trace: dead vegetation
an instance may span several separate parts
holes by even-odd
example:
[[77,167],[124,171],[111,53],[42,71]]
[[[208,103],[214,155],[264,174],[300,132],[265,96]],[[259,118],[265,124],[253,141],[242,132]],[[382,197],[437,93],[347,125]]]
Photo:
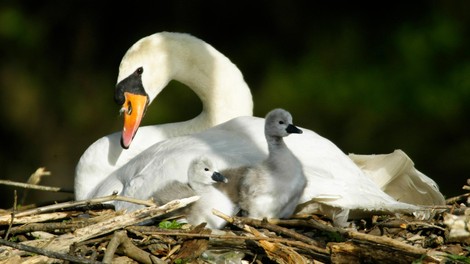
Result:
[[[48,206],[18,209],[17,205],[0,213],[0,263],[470,263],[468,242],[470,241],[468,199],[470,192],[448,199],[448,205],[434,209],[430,219],[420,220],[413,216],[397,215],[383,215],[355,221],[355,228],[346,229],[333,227],[329,220],[316,215],[299,215],[289,219],[272,219],[262,221],[248,218],[227,216],[217,211],[212,212],[230,222],[224,230],[209,230],[202,225],[194,226],[180,224],[172,220],[164,220],[146,225],[139,224],[158,217],[164,218],[165,214],[194,202],[199,197],[192,197],[173,201],[161,207],[154,206],[152,201],[142,201],[114,195],[98,199],[76,202],[53,203]],[[144,204],[148,207],[131,213],[115,212],[106,202],[118,199]],[[470,187],[465,185],[463,189],[469,191]]]

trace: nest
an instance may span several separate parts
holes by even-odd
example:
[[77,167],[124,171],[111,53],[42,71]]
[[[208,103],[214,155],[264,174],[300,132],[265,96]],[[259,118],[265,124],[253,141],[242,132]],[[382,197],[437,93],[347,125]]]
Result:
[[[337,228],[326,218],[316,215],[296,215],[289,219],[269,219],[259,220],[243,217],[225,215],[215,210],[215,214],[230,223],[222,230],[210,230],[203,224],[196,226],[181,224],[172,219],[165,219],[166,214],[194,202],[198,196],[176,200],[162,206],[157,206],[151,201],[143,201],[115,195],[96,199],[58,203],[40,207],[18,209],[17,205],[0,213],[0,263],[7,263],[470,263],[469,251],[470,233],[467,228],[470,217],[467,209],[469,192],[447,200],[448,206],[434,207],[432,215],[425,220],[408,215],[380,215],[354,221],[350,228]],[[122,200],[148,205],[144,208],[130,213],[116,211],[106,203],[112,200]],[[52,188],[34,185],[24,188]],[[463,190],[470,190],[466,184]]]

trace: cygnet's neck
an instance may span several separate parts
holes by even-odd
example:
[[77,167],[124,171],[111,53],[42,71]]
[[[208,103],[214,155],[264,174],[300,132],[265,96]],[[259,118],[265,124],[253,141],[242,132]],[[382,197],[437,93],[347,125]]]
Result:
[[269,157],[271,158],[277,155],[278,154],[282,154],[289,151],[286,144],[285,143],[283,137],[275,136],[266,136],[267,144],[268,142]]

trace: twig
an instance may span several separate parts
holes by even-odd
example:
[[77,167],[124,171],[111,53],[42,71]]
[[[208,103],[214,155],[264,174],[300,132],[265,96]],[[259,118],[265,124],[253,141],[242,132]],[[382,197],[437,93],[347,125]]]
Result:
[[17,192],[18,191],[14,190],[14,202],[13,209],[11,213],[11,221],[9,221],[9,225],[7,231],[6,230],[5,240],[7,240],[9,236],[10,232],[10,231],[12,228],[15,217],[15,215],[17,208]]
[[446,199],[446,204],[453,204],[458,202],[464,199],[469,197],[470,195],[470,193],[467,193],[460,195]]
[[59,187],[53,187],[41,185],[37,185],[33,184],[19,182],[8,180],[0,180],[0,184],[9,186],[13,186],[28,189],[40,190],[45,191],[54,192],[73,193],[75,192],[73,190]]
[[172,201],[160,207],[154,206],[148,207],[126,214],[117,216],[89,226],[75,230],[75,232],[71,234],[65,234],[50,240],[41,240],[27,241],[26,243],[36,246],[40,246],[55,250],[59,252],[66,252],[70,245],[95,237],[106,234],[125,227],[142,222],[183,207],[199,199],[198,195],[191,197]]
[[[184,241],[181,245],[181,249],[171,258],[172,260],[181,259],[194,260],[204,253],[203,252],[207,250],[209,242],[208,239],[194,238],[192,239],[188,239]],[[210,234],[211,230],[205,228],[206,223],[202,223],[189,231],[189,233]]]
[[[0,226],[13,224],[27,224],[40,222],[51,221],[61,219],[63,219],[72,215],[70,212],[53,212],[51,213],[47,213],[29,216],[26,216],[19,218],[10,217],[7,222],[2,220],[5,219],[0,217]],[[2,231],[0,231],[1,235]]]
[[110,241],[107,248],[103,259],[103,263],[112,263],[113,257],[118,247],[124,252],[124,254],[140,263],[149,264],[160,263],[164,263],[164,262],[151,254],[142,250],[133,244],[127,236],[126,231],[122,230],[116,232]]
[[415,247],[399,241],[383,236],[377,236],[360,233],[356,231],[348,231],[346,234],[347,237],[353,239],[375,243],[385,245],[389,247],[402,250],[412,254],[421,255],[427,254],[427,250],[422,248]]
[[[155,205],[155,203],[150,201],[145,200],[141,200],[117,195],[108,196],[97,198],[87,200],[75,201],[60,203],[42,207],[36,208],[18,213],[17,212],[16,217],[20,217],[28,215],[36,214],[56,210],[85,205],[96,204],[107,202],[114,200],[124,201],[149,206]],[[5,217],[6,216],[0,216],[0,221],[4,221],[9,220],[9,216]]]
[[233,217],[234,219],[237,218],[239,222],[240,221],[252,226],[266,228],[277,233],[287,235],[291,237],[296,240],[304,242],[311,245],[320,246],[318,242],[308,237],[291,230],[271,223],[271,219],[264,221],[266,220],[259,220],[250,218],[242,217]]
[[[278,263],[290,263],[294,264],[299,263],[307,263],[306,259],[292,248],[286,246],[280,243],[272,243],[265,239],[261,239],[258,243],[264,250],[269,258],[274,261]],[[228,222],[235,225],[240,228],[253,235],[257,237],[267,238],[267,236],[261,233],[254,228],[243,222],[243,219],[236,217],[231,217],[222,213],[222,212],[213,209],[212,213],[222,218]]]
[[[51,175],[51,172],[45,170],[45,167],[40,167],[30,176],[27,182],[27,184],[29,184],[33,186],[37,186],[41,180],[43,176],[47,176]],[[28,194],[29,189],[31,189],[32,188],[28,188],[24,190],[21,201],[21,204],[24,204],[26,200],[26,198]]]
[[[265,240],[273,242],[285,243],[287,244],[294,245],[311,249],[310,245],[306,245],[305,243],[291,240],[283,238],[277,237],[251,237],[232,235],[222,235],[212,234],[194,233],[165,231],[138,231],[144,234],[153,235],[179,236],[182,237],[189,237],[208,238],[226,240]],[[128,227],[129,231],[135,232],[134,228],[137,226]]]
[[66,254],[58,253],[53,251],[45,250],[44,249],[30,246],[12,242],[0,238],[0,244],[4,245],[24,251],[42,255],[53,258],[58,259],[60,259],[70,261],[75,263],[94,264],[101,263],[99,262],[90,260],[82,258],[76,257]]
[[[307,244],[303,242],[299,241],[295,241],[286,239],[277,239],[266,237],[258,238],[250,237],[250,239],[255,240],[259,240],[274,241],[292,245],[312,251],[319,255],[322,258],[328,258],[329,252],[327,249],[322,248],[315,245]],[[243,222],[244,218],[228,216],[217,210],[213,209],[212,213],[222,218],[226,221],[250,233],[253,233],[253,228],[250,227]]]
[[[389,248],[398,252],[406,252],[406,253],[419,256],[420,255],[424,255],[428,253],[427,249],[415,247],[388,237],[371,235],[354,231],[344,229],[327,225],[312,219],[310,219],[306,221],[298,220],[282,220],[287,222],[292,221],[297,221],[303,225],[309,226],[316,229],[320,230],[339,234],[345,238],[353,239],[351,240],[361,243],[367,242],[384,246]],[[430,227],[435,228],[442,230],[440,227],[432,225],[430,226],[426,225],[426,227]],[[415,224],[413,221],[411,224]],[[332,246],[329,247],[332,249]]]
[[377,236],[356,232],[358,231],[351,231],[344,229],[329,226],[313,219],[310,219],[306,221],[300,220],[282,220],[282,222],[290,222],[294,221],[299,224],[305,225],[320,230],[330,232],[337,233],[341,235],[345,238],[353,239],[359,242],[368,242],[382,245],[412,254],[417,255],[423,255],[427,253],[427,249],[417,248],[402,242],[394,240],[394,239],[382,236]]
[[[16,234],[32,232],[36,231],[40,231],[51,232],[55,230],[62,230],[63,233],[87,226],[97,222],[92,219],[88,219],[85,221],[80,221],[68,222],[70,221],[62,222],[58,222],[36,223],[31,223],[11,228],[10,234]],[[5,230],[0,230],[0,235],[3,235],[5,232]],[[52,219],[47,219],[50,220]]]

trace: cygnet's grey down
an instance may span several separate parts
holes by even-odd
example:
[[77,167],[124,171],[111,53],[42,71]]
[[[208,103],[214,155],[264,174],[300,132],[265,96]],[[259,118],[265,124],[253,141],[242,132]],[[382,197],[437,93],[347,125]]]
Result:
[[[158,204],[164,204],[176,199],[184,198],[196,195],[200,196],[199,200],[187,207],[177,211],[178,213],[187,215],[186,220],[193,225],[197,225],[206,222],[208,227],[218,229],[223,227],[226,223],[224,220],[212,214],[212,209],[214,208],[227,214],[233,214],[236,207],[228,197],[214,187],[213,184],[218,183],[223,184],[227,183],[227,178],[217,171],[212,161],[206,157],[201,157],[192,161],[188,170],[188,184],[175,181],[167,185],[153,195],[154,201]],[[176,213],[171,214],[175,215]]]
[[239,205],[241,209],[245,211],[249,217],[258,218],[286,218],[292,215],[302,195],[307,181],[301,163],[284,142],[283,138],[293,133],[301,134],[302,130],[293,125],[291,114],[285,110],[277,108],[271,111],[266,115],[265,126],[265,136],[267,141],[269,153],[268,158],[258,165],[248,168],[240,180],[240,198]]

